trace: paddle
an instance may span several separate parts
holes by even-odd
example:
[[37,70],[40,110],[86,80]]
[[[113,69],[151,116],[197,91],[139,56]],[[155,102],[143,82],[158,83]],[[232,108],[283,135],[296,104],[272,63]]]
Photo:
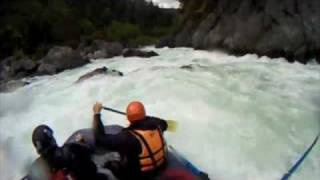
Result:
[[320,132],[316,137],[313,142],[303,154],[299,159],[293,166],[281,179],[282,180],[289,180],[289,179],[292,175],[292,174],[296,172],[296,171],[303,162],[305,159],[309,154],[316,144],[318,140],[320,137]]
[[[166,121],[168,125],[168,129],[166,129],[170,132],[176,132],[178,126],[178,122],[174,120],[166,120]],[[103,107],[103,109],[109,111],[123,115],[126,115],[126,113],[121,111],[117,110],[107,107]]]

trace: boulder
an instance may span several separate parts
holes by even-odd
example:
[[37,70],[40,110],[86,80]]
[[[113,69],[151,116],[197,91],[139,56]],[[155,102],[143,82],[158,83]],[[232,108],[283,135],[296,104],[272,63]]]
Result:
[[180,69],[191,70],[193,70],[193,65],[191,64],[189,65],[184,65],[180,67]]
[[156,56],[160,55],[153,51],[144,51],[136,49],[128,49],[123,52],[123,57],[138,57],[147,58],[155,56]]
[[3,81],[7,81],[17,79],[24,77],[33,75],[36,71],[38,64],[26,57],[27,58],[24,58],[17,60],[13,57],[11,57],[4,59],[0,64],[0,80]]
[[107,50],[98,50],[93,53],[88,55],[89,58],[92,59],[97,59],[108,58],[109,56],[107,52],[105,51]]
[[53,47],[44,58],[40,60],[40,64],[37,73],[41,75],[48,74],[52,74],[63,71],[63,70],[75,68],[83,65],[88,63],[90,61],[86,58],[83,58],[79,52],[80,51],[76,51],[69,47]]
[[106,67],[101,67],[103,68],[98,68],[81,76],[76,82],[77,83],[81,82],[88,79],[92,78],[94,76],[103,74],[102,75],[122,76],[123,76],[123,73],[119,71],[115,70],[109,69]]
[[0,92],[3,93],[15,91],[17,89],[25,86],[31,83],[29,82],[28,82],[20,80],[15,80],[11,81],[2,83],[0,83]]
[[91,46],[85,46],[83,43],[79,45],[78,50],[79,51],[80,51],[81,56],[86,58],[93,59],[112,58],[112,57],[121,55],[124,48],[121,43],[115,42],[106,42],[101,40],[97,40],[93,42]]
[[11,66],[11,65],[15,60],[16,59],[12,56],[8,57],[2,60],[0,63],[1,66]]
[[7,61],[6,59],[1,62],[3,63],[0,63],[0,81],[8,81],[13,75],[13,74],[10,67],[8,63],[8,59]]
[[109,57],[120,56],[122,53],[124,48],[122,44],[118,42],[112,42],[108,43],[109,42],[105,43],[105,49],[109,56]]
[[41,63],[37,70],[37,73],[40,75],[52,75],[58,73],[58,71],[57,66],[47,63]]
[[198,68],[205,68],[205,66],[198,64],[190,64],[188,65],[184,65],[180,66],[180,69],[191,71],[192,71]]
[[28,58],[23,58],[25,59],[21,59],[13,62],[11,66],[13,72],[16,74],[20,72],[25,72],[30,74],[34,73],[35,69],[36,71],[37,64],[35,62]]
[[14,57],[12,56],[10,57],[8,57],[0,61],[0,81],[5,81],[9,80],[10,77],[12,77],[12,73],[10,69],[11,69],[10,67],[12,62],[14,61]]

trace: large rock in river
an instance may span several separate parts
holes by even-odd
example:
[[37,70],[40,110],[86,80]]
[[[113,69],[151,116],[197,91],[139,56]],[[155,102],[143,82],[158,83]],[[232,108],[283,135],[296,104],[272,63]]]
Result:
[[1,61],[0,66],[0,81],[6,82],[10,80],[13,80],[29,76],[34,75],[37,69],[38,65],[37,63],[26,57],[21,59],[17,59],[13,57],[9,57]]
[[153,51],[144,51],[136,49],[128,49],[123,52],[123,57],[138,57],[147,58],[155,56],[156,56],[160,55]]
[[121,55],[124,48],[122,44],[118,42],[107,42],[100,40],[96,40],[89,46],[87,46],[83,43],[79,45],[78,50],[79,51],[80,51],[82,56],[91,59],[95,59],[110,58]]
[[101,67],[103,68],[98,68],[81,76],[76,82],[77,83],[84,81],[93,77],[97,75],[104,75],[119,76],[123,76],[123,73],[119,71],[111,69],[109,69],[106,67]]
[[89,62],[88,58],[83,58],[78,51],[76,51],[69,47],[53,47],[44,58],[40,60],[40,65],[37,70],[39,75],[46,74],[55,74],[55,73],[63,71],[63,70],[75,68],[83,65]]

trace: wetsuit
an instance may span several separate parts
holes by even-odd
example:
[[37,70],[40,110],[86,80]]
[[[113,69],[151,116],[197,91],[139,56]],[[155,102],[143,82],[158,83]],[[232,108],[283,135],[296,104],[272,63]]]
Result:
[[92,161],[90,156],[92,152],[87,146],[74,143],[69,143],[71,144],[66,144],[62,147],[55,146],[49,149],[46,153],[41,155],[33,164],[29,173],[23,180],[48,180],[52,179],[52,175],[62,170],[69,175],[74,179],[79,180],[86,180],[90,179],[95,180],[105,180],[108,178],[105,176],[97,173],[97,168],[93,161]]
[[[117,172],[113,171],[116,176],[121,179],[149,179],[158,171],[156,170],[146,173],[141,171],[140,161],[139,156],[141,154],[142,150],[141,144],[139,140],[132,132],[134,130],[154,130],[158,129],[162,132],[166,131],[168,126],[165,120],[162,120],[158,118],[152,117],[146,117],[146,119],[135,123],[130,125],[128,128],[124,128],[120,133],[114,135],[106,134],[104,130],[104,126],[102,122],[101,123],[101,118],[100,114],[94,115],[94,120],[93,127],[96,145],[107,148],[111,150],[119,152],[121,156],[126,158],[127,162],[125,167]],[[165,163],[162,164],[165,166]]]

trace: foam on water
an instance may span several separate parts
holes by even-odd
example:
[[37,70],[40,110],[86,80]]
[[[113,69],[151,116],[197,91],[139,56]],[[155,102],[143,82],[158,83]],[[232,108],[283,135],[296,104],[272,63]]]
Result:
[[[259,58],[255,55],[247,55],[240,57],[231,56],[219,51],[212,52],[198,51],[186,48],[169,49],[165,48],[155,50],[161,55],[149,59],[116,57],[112,59],[102,60],[97,60],[83,67],[66,71],[56,75],[33,78],[33,83],[14,92],[0,95],[0,179],[18,179],[25,173],[28,166],[37,156],[31,142],[31,134],[34,127],[44,123],[52,127],[60,145],[70,134],[78,129],[90,127],[92,120],[92,106],[95,101],[101,101],[107,106],[123,110],[130,100],[139,100],[143,101],[149,114],[163,118],[174,119],[179,122],[179,128],[177,132],[166,135],[169,143],[176,147],[183,155],[209,174],[211,178],[222,180],[262,180],[279,179],[289,168],[298,157],[309,145],[320,129],[320,66],[312,65],[289,64],[282,59],[271,59],[264,57]],[[318,144],[292,179],[303,179],[314,180],[320,178],[320,145]],[[74,83],[79,77],[89,71],[104,66],[124,72],[125,77],[98,76],[78,84]],[[106,124],[114,124],[127,125],[124,117],[107,112],[103,112],[103,119]],[[193,69],[180,69],[184,65],[191,65]]]

